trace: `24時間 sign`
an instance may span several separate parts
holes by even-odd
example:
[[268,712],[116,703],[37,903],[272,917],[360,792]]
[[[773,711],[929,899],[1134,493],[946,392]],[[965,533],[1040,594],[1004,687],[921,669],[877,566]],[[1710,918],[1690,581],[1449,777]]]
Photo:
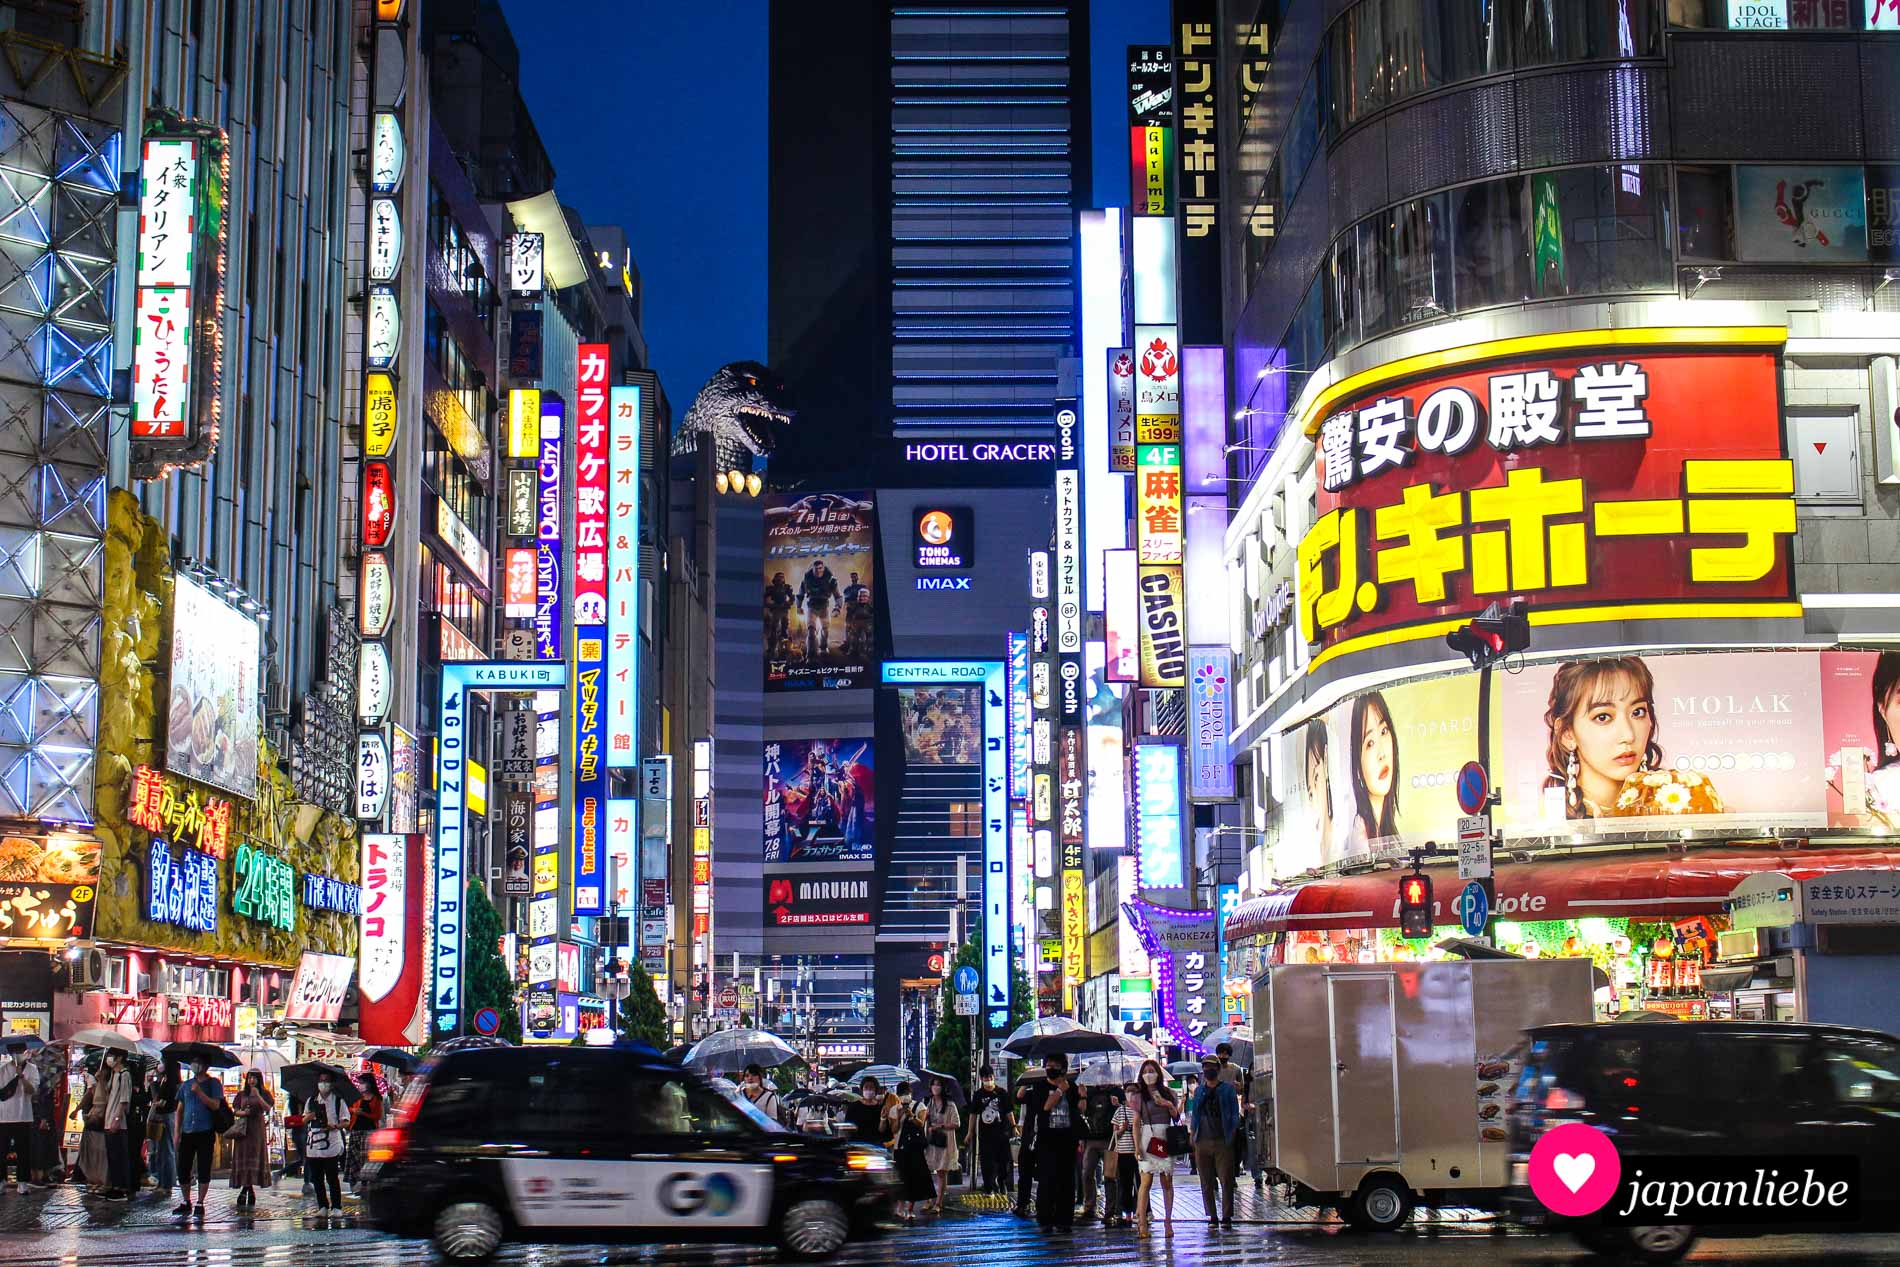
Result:
[[1719,348],[1642,347],[1644,335],[1680,338],[1682,331],[1606,331],[1567,336],[1549,355],[1486,360],[1482,346],[1468,350],[1467,365],[1319,401],[1313,417],[1320,463],[1319,517],[1299,545],[1299,604],[1302,633],[1325,648],[1313,663],[1372,644],[1437,638],[1491,598],[1527,597],[1536,609],[1598,609],[1601,620],[1799,615],[1791,597],[1791,540],[1796,528],[1792,464],[1784,455],[1778,399],[1778,335],[1711,329],[1701,333]]

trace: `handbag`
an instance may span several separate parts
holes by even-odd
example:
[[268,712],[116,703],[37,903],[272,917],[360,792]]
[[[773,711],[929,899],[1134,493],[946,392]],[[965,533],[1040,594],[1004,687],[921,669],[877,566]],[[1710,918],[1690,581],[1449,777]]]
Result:
[[928,1138],[929,1147],[939,1150],[947,1149],[949,1145],[949,1139],[946,1131],[940,1129],[931,1132]]
[[224,1138],[231,1141],[241,1141],[248,1137],[251,1120],[248,1116],[238,1118],[226,1129],[222,1133]]
[[1146,1148],[1149,1155],[1158,1158],[1167,1158],[1172,1156],[1167,1139],[1162,1136],[1155,1136],[1151,1135],[1147,1142]]
[[1186,1126],[1176,1123],[1168,1126],[1165,1133],[1165,1145],[1168,1157],[1177,1157],[1186,1155],[1192,1151],[1191,1134]]
[[221,1100],[217,1105],[213,1106],[210,1112],[212,1130],[216,1133],[222,1135],[232,1130],[235,1119],[235,1115],[229,1106],[227,1102]]

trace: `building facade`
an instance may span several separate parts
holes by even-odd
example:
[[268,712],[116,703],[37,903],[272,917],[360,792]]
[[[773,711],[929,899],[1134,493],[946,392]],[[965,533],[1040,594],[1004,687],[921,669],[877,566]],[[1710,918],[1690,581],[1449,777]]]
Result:
[[[1232,83],[1224,264],[1234,412],[1229,438],[1232,738],[1245,810],[1244,901],[1228,928],[1273,961],[1409,957],[1425,952],[1397,938],[1395,863],[1461,830],[1452,783],[1463,762],[1483,757],[1497,792],[1493,935],[1529,954],[1591,954],[1613,974],[1612,1010],[1640,1005],[1692,1015],[1805,1016],[1800,991],[1765,962],[1705,988],[1729,890],[1757,870],[1805,875],[1887,864],[1885,683],[1892,681],[1895,381],[1894,89],[1900,25],[1888,7],[1585,3],[1509,13],[1403,3],[1226,5],[1223,82]],[[1532,645],[1480,702],[1478,679],[1443,637],[1491,603],[1527,602]],[[1439,925],[1456,925],[1467,906],[1456,872],[1435,870]]]

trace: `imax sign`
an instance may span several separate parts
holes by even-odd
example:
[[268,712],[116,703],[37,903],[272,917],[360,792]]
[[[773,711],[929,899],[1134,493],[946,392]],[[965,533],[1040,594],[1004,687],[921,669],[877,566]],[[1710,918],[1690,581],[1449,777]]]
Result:
[[924,576],[915,579],[915,588],[919,591],[969,591],[971,577],[950,577]]

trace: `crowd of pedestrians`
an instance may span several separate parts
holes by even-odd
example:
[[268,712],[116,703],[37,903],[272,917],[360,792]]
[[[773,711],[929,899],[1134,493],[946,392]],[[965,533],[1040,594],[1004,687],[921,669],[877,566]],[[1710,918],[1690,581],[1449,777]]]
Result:
[[[116,1050],[104,1051],[69,1093],[65,1050],[32,1053],[17,1041],[0,1051],[0,1192],[12,1178],[19,1192],[77,1180],[90,1198],[121,1203],[143,1192],[168,1200],[177,1191],[176,1216],[203,1218],[215,1168],[225,1167],[239,1210],[256,1207],[257,1193],[285,1177],[299,1177],[321,1211],[341,1209],[343,1185],[357,1182],[369,1134],[385,1120],[386,1100],[375,1075],[319,1077],[315,1095],[283,1104],[286,1136],[282,1168],[276,1166],[272,1129],[282,1096],[262,1069],[246,1070],[238,1090],[228,1095],[221,1076],[201,1060],[182,1068],[172,1060],[150,1068]],[[70,1093],[78,1094],[79,1147],[70,1167],[63,1147]]]
[[[835,1129],[891,1148],[902,1187],[895,1212],[905,1222],[942,1212],[953,1174],[961,1171],[971,1190],[1010,1199],[1014,1212],[1053,1234],[1070,1233],[1078,1220],[1149,1234],[1157,1215],[1165,1232],[1173,1230],[1176,1170],[1184,1161],[1200,1184],[1209,1226],[1232,1226],[1239,1170],[1246,1165],[1258,1185],[1264,1176],[1246,1098],[1248,1072],[1232,1061],[1232,1050],[1224,1043],[1200,1063],[1199,1075],[1177,1090],[1159,1061],[1145,1060],[1127,1085],[1085,1085],[1065,1055],[1052,1054],[1012,1089],[1000,1084],[991,1065],[981,1066],[966,1106],[948,1078],[933,1074],[917,1082],[886,1088],[874,1075],[860,1078],[854,1096],[834,1112],[799,1114],[800,1128]],[[742,1093],[759,1105],[763,1080],[749,1076]]]

